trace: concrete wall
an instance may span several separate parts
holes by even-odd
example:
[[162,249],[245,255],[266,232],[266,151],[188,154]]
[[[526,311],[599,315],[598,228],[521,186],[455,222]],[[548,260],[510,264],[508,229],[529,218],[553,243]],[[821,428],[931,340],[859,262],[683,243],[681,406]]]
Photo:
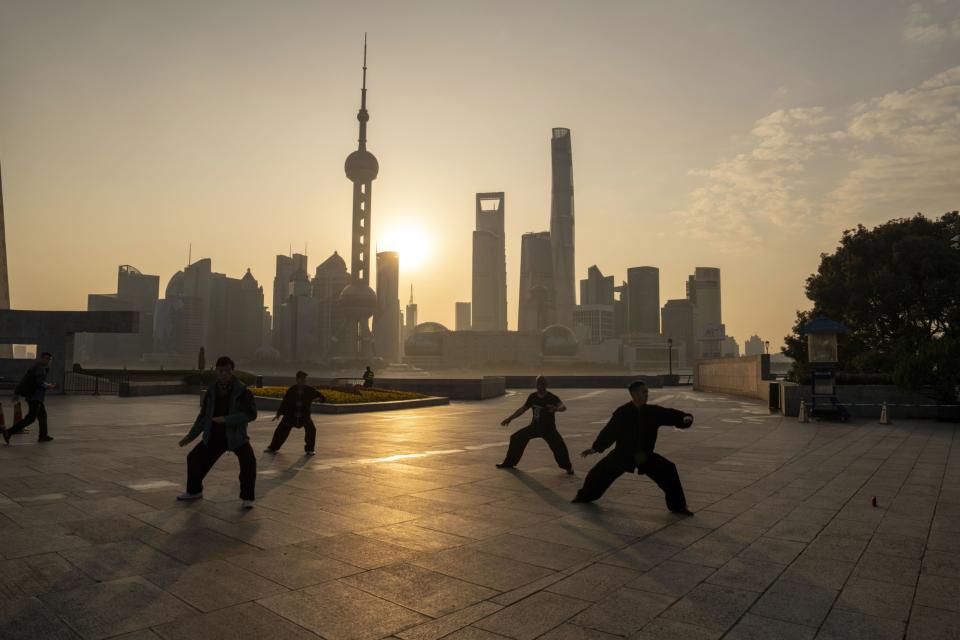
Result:
[[701,360],[697,361],[694,370],[694,389],[700,391],[715,392],[761,399],[767,401],[769,397],[770,372],[769,367],[769,355],[763,355]]
[[[630,383],[636,380],[644,380],[650,388],[660,388],[664,386],[664,376],[623,375],[615,376],[600,376],[580,375],[576,376],[562,375],[547,375],[548,386],[552,388],[597,389],[626,389]],[[527,376],[505,376],[506,387],[510,389],[534,389],[536,376],[529,375]]]
[[[416,392],[431,396],[444,397],[455,400],[480,400],[505,395],[506,386],[504,377],[485,376],[481,378],[375,378],[375,384],[377,388]],[[294,382],[293,377],[271,376],[264,376],[264,384],[268,386],[291,386]],[[335,380],[312,377],[308,383],[321,386],[333,384]]]

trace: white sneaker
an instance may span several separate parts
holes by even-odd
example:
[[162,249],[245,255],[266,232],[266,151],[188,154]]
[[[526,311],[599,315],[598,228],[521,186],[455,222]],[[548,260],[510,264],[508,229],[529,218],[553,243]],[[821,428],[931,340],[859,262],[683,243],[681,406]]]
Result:
[[185,492],[177,496],[177,501],[186,501],[198,499],[201,499],[203,496],[202,492],[196,493]]
[[305,455],[309,456],[313,456],[316,455],[316,451],[310,450],[312,451],[307,451],[306,450]]
[[254,508],[255,504],[255,500],[243,500],[242,503],[242,508],[246,509],[250,509]]

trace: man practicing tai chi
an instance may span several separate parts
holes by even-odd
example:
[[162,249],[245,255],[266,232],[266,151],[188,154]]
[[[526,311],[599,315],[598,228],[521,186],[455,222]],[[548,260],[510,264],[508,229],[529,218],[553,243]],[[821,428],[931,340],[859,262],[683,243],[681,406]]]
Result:
[[200,412],[188,434],[179,441],[179,446],[184,447],[202,433],[202,441],[193,448],[187,458],[188,470],[187,491],[177,496],[177,500],[195,500],[203,497],[203,480],[220,456],[228,450],[236,455],[240,464],[239,478],[241,487],[240,497],[244,508],[254,507],[257,468],[256,459],[247,434],[247,424],[257,418],[257,411],[252,393],[234,374],[235,365],[229,357],[223,356],[216,361],[216,382],[208,388],[203,397]]
[[311,405],[316,400],[325,401],[323,394],[314,387],[306,385],[307,373],[299,370],[296,374],[296,383],[287,390],[273,420],[282,419],[275,430],[270,445],[263,451],[272,454],[277,453],[289,435],[291,428],[303,428],[305,432],[305,454],[311,456],[315,454],[316,428],[311,418]]
[[647,404],[648,389],[644,381],[635,381],[628,386],[632,400],[616,409],[608,423],[598,435],[591,448],[581,452],[583,457],[602,452],[610,446],[615,444],[613,451],[596,464],[588,473],[581,488],[572,502],[591,502],[600,498],[618,477],[626,472],[635,472],[649,476],[664,492],[667,506],[670,511],[684,515],[694,515],[688,509],[676,466],[669,460],[654,452],[659,427],[668,425],[684,429],[690,427],[693,421],[693,415],[678,410]]
[[511,434],[509,447],[504,461],[496,466],[500,468],[513,468],[518,464],[529,441],[535,438],[543,438],[549,446],[558,465],[572,475],[574,471],[565,442],[557,430],[555,413],[566,411],[566,407],[557,396],[547,391],[547,381],[542,375],[536,379],[537,391],[529,395],[525,403],[510,416],[502,421],[501,425],[505,426],[531,408],[534,416],[530,425]]

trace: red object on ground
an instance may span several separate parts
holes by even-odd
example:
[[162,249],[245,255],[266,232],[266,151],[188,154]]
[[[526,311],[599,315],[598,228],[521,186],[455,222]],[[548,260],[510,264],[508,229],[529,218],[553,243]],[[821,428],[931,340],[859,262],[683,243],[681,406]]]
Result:
[[13,419],[15,423],[22,420],[22,410],[21,403],[22,402],[18,401],[14,403],[14,414]]
[[872,499],[872,505],[873,507],[877,507],[877,500],[875,496]]

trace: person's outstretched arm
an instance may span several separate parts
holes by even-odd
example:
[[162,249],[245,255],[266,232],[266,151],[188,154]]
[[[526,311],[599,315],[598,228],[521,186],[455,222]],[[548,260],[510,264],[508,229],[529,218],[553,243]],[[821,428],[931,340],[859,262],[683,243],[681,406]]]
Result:
[[524,405],[519,408],[512,414],[501,422],[501,426],[506,426],[514,419],[518,417],[524,413],[530,407],[528,400]]
[[581,452],[581,456],[584,457],[602,452],[615,443],[620,428],[621,418],[619,409],[612,414],[608,422],[600,432],[591,447]]
[[674,409],[664,408],[661,407],[658,421],[661,426],[673,426],[677,428],[684,429],[689,428],[693,422],[693,415],[689,413]]

